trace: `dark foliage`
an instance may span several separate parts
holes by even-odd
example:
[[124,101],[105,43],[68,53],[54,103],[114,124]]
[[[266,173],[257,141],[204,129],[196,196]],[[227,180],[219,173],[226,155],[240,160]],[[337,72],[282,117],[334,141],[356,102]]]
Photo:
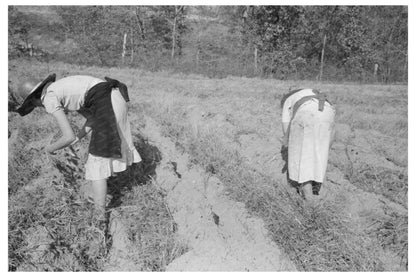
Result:
[[[22,8],[9,6],[9,57],[26,56],[88,65],[141,67],[152,71],[169,70],[207,75],[211,77],[224,77],[228,75],[269,77],[281,79],[316,79],[337,81],[386,82],[407,82],[408,55],[407,51],[408,31],[408,14],[406,6],[181,6],[63,6]],[[41,42],[35,42],[35,37],[42,37]]]

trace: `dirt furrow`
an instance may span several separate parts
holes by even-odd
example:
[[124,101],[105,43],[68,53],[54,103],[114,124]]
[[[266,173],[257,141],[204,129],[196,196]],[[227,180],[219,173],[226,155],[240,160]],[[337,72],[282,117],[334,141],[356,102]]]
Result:
[[111,247],[108,252],[107,262],[105,266],[104,271],[140,271],[140,263],[133,261],[129,255],[129,248],[131,247],[131,243],[128,237],[127,230],[127,226],[122,222],[121,216],[117,210],[113,210],[111,213],[110,218],[109,226],[108,226],[112,241]]
[[[389,217],[388,212],[403,216],[407,216],[407,210],[404,206],[394,202],[382,195],[372,192],[366,191],[352,184],[337,167],[330,165],[327,174],[327,182],[323,183],[318,202],[321,204],[325,202],[337,203],[338,206],[343,208],[339,211],[345,215],[345,220],[357,233],[367,234],[376,220]],[[260,142],[255,140],[243,144],[239,152],[245,157],[251,166],[277,180],[284,183],[286,182],[286,175],[279,172],[284,163],[279,156],[274,160],[268,162],[270,154],[270,149],[280,149],[280,143],[276,140],[269,140],[265,139]],[[374,247],[380,250],[379,257],[387,269],[394,271],[401,271],[405,269],[400,257],[387,249],[383,249],[378,245]],[[251,152],[246,149],[257,147],[256,150]],[[258,145],[266,145],[263,149],[259,149]],[[333,144],[341,148],[338,143]],[[340,149],[333,149],[334,152]],[[340,155],[338,152],[333,155]]]
[[157,145],[162,154],[162,161],[156,170],[157,182],[167,193],[166,200],[173,217],[178,227],[178,233],[189,246],[191,250],[168,265],[167,271],[295,271],[296,269],[294,265],[283,252],[268,236],[262,220],[249,216],[242,203],[238,203],[231,200],[225,195],[224,188],[219,179],[210,175],[197,166],[192,165],[187,154],[179,153],[171,140],[161,135],[156,123],[151,118],[146,118],[146,125],[142,131],[152,144]]

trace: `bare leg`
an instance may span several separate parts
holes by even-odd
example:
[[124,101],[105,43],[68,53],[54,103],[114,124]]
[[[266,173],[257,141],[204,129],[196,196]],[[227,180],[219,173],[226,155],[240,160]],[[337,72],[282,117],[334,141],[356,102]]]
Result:
[[309,201],[311,200],[313,196],[312,189],[312,182],[310,181],[308,182],[306,182],[302,184],[303,195],[306,200]]
[[102,210],[104,213],[105,209],[105,206],[107,190],[107,179],[103,179],[99,180],[96,180],[92,181],[92,190],[94,202],[97,208]]

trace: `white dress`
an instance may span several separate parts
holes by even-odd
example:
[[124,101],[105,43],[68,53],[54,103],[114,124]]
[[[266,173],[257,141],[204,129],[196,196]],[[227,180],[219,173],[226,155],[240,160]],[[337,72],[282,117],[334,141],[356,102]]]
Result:
[[[322,183],[325,177],[327,167],[329,150],[334,130],[334,125],[335,109],[326,102],[323,111],[318,111],[318,99],[313,99],[302,104],[298,109],[294,117],[290,122],[288,146],[288,171],[290,179],[299,183],[303,183],[309,181],[314,181]],[[312,90],[304,90],[289,97],[286,101],[283,110],[282,121],[287,122],[292,116],[292,109],[295,103],[301,98],[308,95],[313,95]]]

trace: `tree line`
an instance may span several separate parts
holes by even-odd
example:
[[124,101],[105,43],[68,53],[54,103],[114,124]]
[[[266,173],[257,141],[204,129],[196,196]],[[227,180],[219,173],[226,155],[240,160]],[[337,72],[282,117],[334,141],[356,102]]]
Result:
[[[309,79],[327,81],[393,82],[407,82],[408,56],[408,6],[50,6],[44,7],[59,18],[52,23],[34,14],[25,13],[13,6],[9,6],[9,57],[24,56],[36,56],[43,59],[102,66],[122,66],[141,67],[152,71],[171,70],[189,73],[199,73],[214,77],[223,77],[228,75],[268,77],[282,79]],[[48,43],[32,46],[35,35],[42,36],[56,46],[48,48]]]

